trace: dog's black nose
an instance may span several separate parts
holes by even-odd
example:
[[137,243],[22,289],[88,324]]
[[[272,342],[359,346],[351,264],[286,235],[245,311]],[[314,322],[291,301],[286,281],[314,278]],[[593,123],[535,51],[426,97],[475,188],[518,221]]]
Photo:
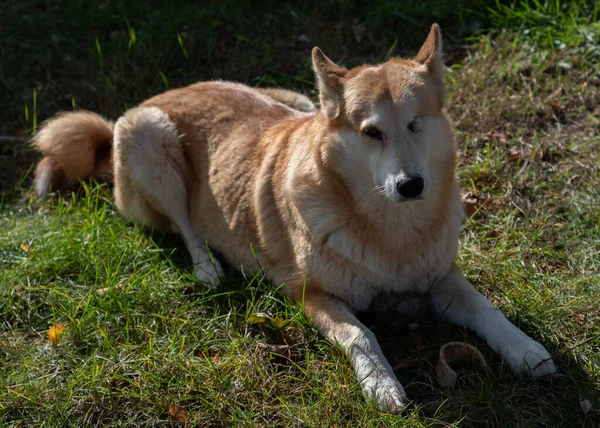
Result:
[[423,178],[419,176],[416,176],[407,180],[397,182],[396,187],[399,194],[405,198],[409,199],[418,197],[422,192],[424,188],[424,182]]

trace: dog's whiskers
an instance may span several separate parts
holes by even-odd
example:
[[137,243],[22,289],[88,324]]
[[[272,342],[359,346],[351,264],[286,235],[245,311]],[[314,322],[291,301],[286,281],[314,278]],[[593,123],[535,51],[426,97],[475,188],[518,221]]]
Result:
[[370,194],[373,195],[377,195],[386,196],[385,187],[384,185],[377,185],[371,190]]

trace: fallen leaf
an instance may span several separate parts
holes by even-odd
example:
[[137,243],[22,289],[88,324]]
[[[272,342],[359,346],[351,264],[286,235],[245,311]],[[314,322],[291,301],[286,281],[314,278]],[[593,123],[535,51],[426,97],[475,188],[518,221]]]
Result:
[[522,151],[514,147],[511,147],[507,153],[507,157],[509,161],[513,161],[514,162],[527,159],[527,158],[531,157],[531,151],[527,150],[526,151]]
[[546,161],[550,161],[552,158],[551,152],[550,152],[549,148],[546,147],[537,153],[537,154],[540,159],[541,160]]
[[211,346],[206,349],[197,349],[194,353],[195,356],[201,358],[210,359],[214,362],[217,361],[221,354],[221,352],[219,348],[215,346]]
[[485,141],[490,141],[504,145],[508,145],[508,135],[491,130],[488,133],[483,139]]
[[29,244],[25,242],[26,243],[22,243],[20,247],[24,252],[28,254],[32,252],[31,251]]
[[178,422],[185,422],[186,420],[186,411],[182,408],[175,404],[170,404],[169,407],[168,415],[173,419]]
[[465,212],[468,217],[472,217],[474,215],[478,208],[478,199],[472,192],[468,192],[461,197],[462,201]]
[[48,337],[49,341],[54,345],[57,345],[59,342],[63,333],[63,331],[67,324],[61,323],[60,323],[53,326],[48,329]]
[[551,100],[548,100],[544,103],[546,103],[546,105],[550,106],[553,110],[557,111],[561,109],[560,105],[559,105],[555,102]]
[[583,322],[585,321],[585,314],[581,313],[578,314],[573,317],[573,319],[574,321]]

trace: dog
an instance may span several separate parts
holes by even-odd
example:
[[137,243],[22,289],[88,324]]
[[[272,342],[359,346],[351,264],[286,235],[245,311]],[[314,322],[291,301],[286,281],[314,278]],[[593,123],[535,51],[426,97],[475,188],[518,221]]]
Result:
[[435,23],[417,55],[411,59],[393,58],[380,65],[363,65],[349,70],[335,64],[316,46],[311,53],[320,101],[318,110],[306,96],[286,90],[262,90],[226,81],[202,82],[155,96],[123,114],[114,125],[94,112],[68,112],[48,121],[32,142],[45,156],[37,166],[35,188],[41,196],[91,176],[113,180],[116,205],[127,219],[158,229],[170,229],[180,234],[192,259],[196,279],[215,288],[224,270],[210,252],[219,251],[232,266],[264,267],[271,282],[283,285],[284,294],[302,306],[320,333],[346,351],[364,393],[384,411],[399,412],[408,402],[407,395],[385,358],[373,333],[356,319],[355,312],[365,310],[381,292],[414,292],[426,295],[440,319],[471,328],[518,373],[539,376],[556,373],[555,365],[546,349],[515,326],[465,279],[456,263],[459,233],[465,218],[455,174],[456,154],[451,123],[446,115],[441,32]]

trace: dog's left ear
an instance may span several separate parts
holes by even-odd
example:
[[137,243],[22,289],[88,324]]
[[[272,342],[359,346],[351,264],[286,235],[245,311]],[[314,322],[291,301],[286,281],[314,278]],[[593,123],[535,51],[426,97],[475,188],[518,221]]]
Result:
[[441,79],[443,76],[442,41],[441,31],[437,24],[433,24],[426,40],[422,46],[419,52],[414,59],[417,62],[426,65],[430,72]]
[[342,112],[343,94],[343,86],[345,82],[345,77],[348,72],[346,68],[340,67],[332,61],[316,46],[312,52],[313,67],[316,75],[319,92],[320,103],[322,111],[330,118],[335,118]]

